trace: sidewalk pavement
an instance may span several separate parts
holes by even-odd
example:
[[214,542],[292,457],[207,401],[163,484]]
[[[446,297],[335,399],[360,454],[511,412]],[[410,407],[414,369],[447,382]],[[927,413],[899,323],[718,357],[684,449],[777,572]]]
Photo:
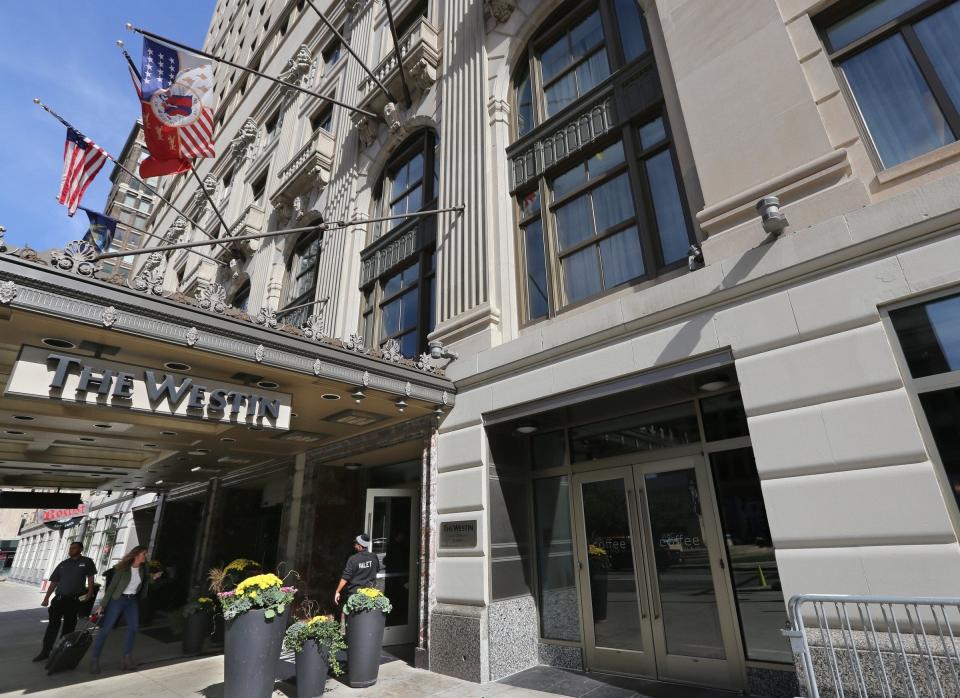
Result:
[[[42,662],[30,662],[39,650],[48,612],[39,606],[43,594],[37,587],[0,580],[0,692],[0,696],[29,696],[39,698],[133,698],[141,695],[156,698],[180,698],[184,697],[229,698],[223,694],[223,658],[221,653],[192,658],[180,656],[180,642],[161,642],[150,635],[164,637],[164,633],[139,633],[134,654],[139,666],[135,672],[120,672],[121,648],[126,629],[120,627],[111,632],[101,657],[102,674],[90,675],[87,668],[90,653],[76,670],[47,676]],[[536,667],[499,682],[480,685],[414,668],[403,661],[397,660],[381,665],[378,684],[366,689],[352,689],[344,683],[330,678],[324,698],[549,698],[559,696],[578,698],[719,698],[731,694],[644,682],[596,677],[544,667]],[[296,697],[296,688],[291,684],[279,681],[273,693],[275,697]]]

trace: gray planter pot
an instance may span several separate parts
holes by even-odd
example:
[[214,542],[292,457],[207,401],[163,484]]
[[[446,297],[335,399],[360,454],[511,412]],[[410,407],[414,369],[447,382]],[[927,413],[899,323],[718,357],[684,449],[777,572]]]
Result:
[[206,636],[210,633],[212,628],[211,617],[208,613],[201,612],[192,614],[185,619],[185,623],[182,640],[182,651],[184,655],[196,655],[201,653]]
[[224,662],[224,695],[230,698],[269,698],[272,694],[276,676],[277,663],[280,653],[284,633],[287,627],[288,608],[285,612],[271,619],[265,619],[263,609],[252,610],[226,622]]
[[379,611],[368,611],[348,615],[346,623],[346,636],[348,660],[349,685],[354,688],[360,688],[370,686],[376,683],[378,675],[385,624],[385,614]]
[[324,692],[329,669],[329,660],[328,647],[317,644],[315,640],[310,639],[305,642],[302,650],[296,654],[296,678],[297,698],[319,698]]

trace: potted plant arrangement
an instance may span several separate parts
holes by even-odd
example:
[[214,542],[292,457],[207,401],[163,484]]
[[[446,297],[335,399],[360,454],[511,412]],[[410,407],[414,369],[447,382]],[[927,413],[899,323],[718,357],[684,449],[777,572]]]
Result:
[[231,571],[215,569],[210,572],[211,588],[216,591],[226,625],[224,653],[224,694],[233,698],[267,698],[272,694],[276,670],[290,605],[297,591],[293,586],[285,586],[281,578],[271,573],[254,575],[241,580],[234,589],[225,589],[225,585],[230,582]]
[[594,544],[590,544],[588,550],[588,560],[590,576],[590,583],[591,603],[594,622],[606,620],[607,614],[608,588],[608,571],[611,565],[608,554],[604,548]]
[[385,624],[385,616],[393,609],[389,599],[377,588],[361,588],[349,596],[342,609],[346,617],[346,635],[349,671],[349,683],[351,687],[358,688],[370,686],[377,682]]
[[181,614],[185,621],[182,642],[182,650],[185,655],[196,655],[202,652],[205,636],[210,633],[217,606],[212,597],[200,596],[183,607]]
[[283,641],[283,650],[295,652],[297,698],[317,698],[323,695],[328,674],[331,670],[338,677],[343,671],[337,659],[337,653],[347,648],[339,623],[335,621],[331,615],[311,615],[316,607],[314,602],[307,602],[298,613],[303,616],[287,629]]

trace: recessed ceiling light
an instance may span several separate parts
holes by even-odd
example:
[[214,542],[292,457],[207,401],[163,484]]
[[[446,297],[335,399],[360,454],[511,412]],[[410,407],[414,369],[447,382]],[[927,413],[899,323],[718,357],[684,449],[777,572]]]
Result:
[[165,362],[164,367],[170,370],[177,371],[189,371],[193,368],[185,363],[172,361],[170,362]]
[[15,436],[25,435],[25,432],[17,430],[6,430],[6,434],[10,435]]
[[515,428],[515,432],[521,434],[530,434],[536,432],[538,428],[536,424],[527,420],[526,422],[522,422]]
[[713,392],[721,390],[729,386],[730,381],[722,377],[715,377],[708,377],[705,381],[697,384],[698,390],[709,392]]
[[159,485],[164,483],[162,479],[158,479],[155,484]]
[[70,349],[77,348],[75,344],[66,340],[57,338],[44,338],[40,341],[45,345],[53,348],[62,349]]
[[321,395],[321,399],[333,401],[341,399],[341,396],[339,394],[329,393],[325,393]]
[[345,469],[350,470],[357,470],[361,468],[361,464],[356,462],[351,462],[349,463],[345,463],[344,465]]
[[35,417],[27,415],[13,415],[13,419],[15,419],[21,421],[34,421]]
[[144,446],[146,448],[158,448],[158,445],[153,443],[145,443]]
[[197,449],[188,452],[188,455],[199,456],[205,455],[209,453],[209,449]]
[[222,437],[220,440],[225,443],[234,443],[238,440],[237,439],[230,437]]
[[102,423],[98,423],[93,425],[95,428],[102,429],[111,429],[113,425],[109,424]]
[[51,462],[50,467],[58,468],[62,468],[63,466],[59,464],[52,464]]
[[177,432],[173,431],[169,431],[167,430],[165,431],[161,431],[160,434],[164,436],[178,436]]
[[298,418],[299,416],[299,414],[295,412],[291,412],[291,418]]
[[275,389],[280,387],[279,383],[274,381],[266,380],[260,380],[255,384],[259,387],[266,389]]
[[79,437],[79,440],[85,442],[94,442],[96,438],[92,437]]
[[191,468],[191,472],[197,472],[201,470],[201,466],[195,466]]

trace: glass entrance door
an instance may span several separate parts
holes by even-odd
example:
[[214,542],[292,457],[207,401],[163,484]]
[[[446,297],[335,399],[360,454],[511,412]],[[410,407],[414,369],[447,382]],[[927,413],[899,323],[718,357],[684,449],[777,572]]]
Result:
[[387,616],[384,638],[384,645],[391,645],[411,643],[416,639],[417,619],[416,593],[418,584],[416,559],[419,525],[418,491],[414,489],[367,489],[365,522],[372,541],[372,550],[379,558],[380,570],[377,576],[379,587],[391,601],[393,609]]
[[575,475],[575,510],[578,517],[581,600],[588,662],[591,669],[649,676],[665,680],[736,689],[741,687],[742,679],[732,598],[725,580],[718,520],[705,464],[698,456]]

